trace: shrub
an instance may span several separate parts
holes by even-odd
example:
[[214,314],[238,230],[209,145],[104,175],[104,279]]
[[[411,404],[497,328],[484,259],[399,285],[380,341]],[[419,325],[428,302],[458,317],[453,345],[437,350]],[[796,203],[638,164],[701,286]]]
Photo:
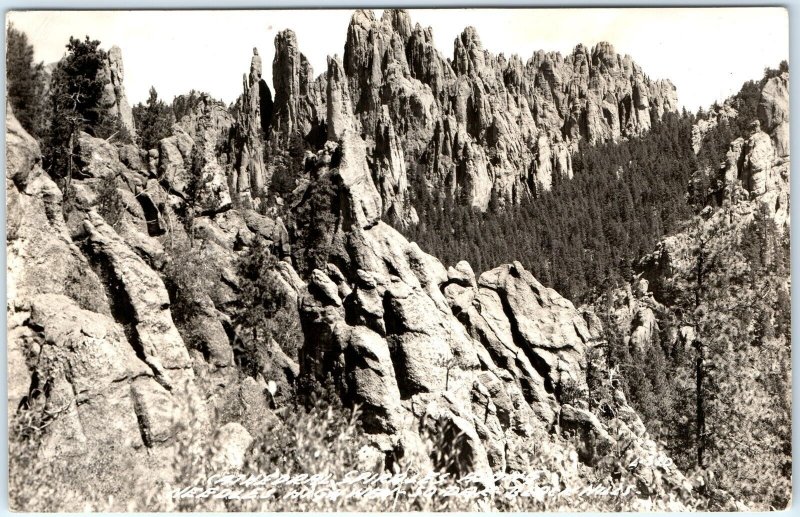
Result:
[[168,244],[167,251],[170,259],[164,268],[163,273],[166,286],[170,294],[171,310],[172,315],[177,325],[191,334],[191,320],[203,310],[202,301],[208,297],[213,301],[218,298],[218,293],[221,288],[221,281],[219,273],[215,269],[210,261],[196,247],[192,247],[186,239],[175,238]]
[[310,189],[310,193],[307,200],[297,208],[293,215],[293,221],[297,244],[293,248],[293,256],[297,265],[296,269],[300,272],[309,273],[316,268],[321,268],[325,266],[333,249],[332,238],[339,208],[338,191],[329,173],[325,174],[314,181]]
[[117,188],[117,183],[116,178],[112,175],[106,175],[101,178],[99,182],[97,194],[96,205],[98,212],[112,228],[118,229],[125,211],[125,204]]

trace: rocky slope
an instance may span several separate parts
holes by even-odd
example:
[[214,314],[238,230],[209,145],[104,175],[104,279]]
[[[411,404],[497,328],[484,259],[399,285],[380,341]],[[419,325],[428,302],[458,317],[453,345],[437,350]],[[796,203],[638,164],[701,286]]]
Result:
[[[681,429],[697,429],[695,420],[701,418],[708,431],[702,439],[693,437],[692,447],[704,451],[709,472],[724,473],[719,479],[708,478],[707,494],[717,509],[733,509],[743,501],[756,510],[784,508],[790,499],[791,476],[789,472],[791,401],[790,265],[789,254],[790,212],[790,157],[788,143],[788,72],[780,72],[762,81],[758,102],[757,119],[748,121],[749,133],[732,141],[724,161],[716,172],[724,194],[720,206],[706,206],[677,232],[667,236],[635,265],[634,284],[609,292],[594,304],[593,311],[609,311],[612,324],[625,343],[648,356],[663,353],[662,367],[673,376],[668,387],[671,397],[691,393],[690,407],[662,408],[665,415],[677,410]],[[735,118],[740,115],[727,103],[709,117],[698,121],[693,137],[710,132],[723,117]],[[706,143],[702,137],[695,139],[697,152]],[[774,444],[774,450],[759,444]]]
[[[707,261],[713,261],[714,256],[742,248],[747,230],[760,214],[773,221],[778,232],[786,236],[790,230],[790,175],[791,165],[788,142],[789,128],[788,116],[789,96],[788,89],[789,73],[783,72],[763,82],[759,98],[757,118],[749,123],[749,135],[733,140],[716,174],[724,191],[723,205],[716,209],[707,206],[684,231],[665,237],[652,252],[639,260],[635,286],[629,285],[613,293],[613,300],[603,300],[615,307],[616,324],[632,344],[641,349],[651,342],[659,329],[653,311],[673,304],[680,290],[686,290],[685,279],[692,277],[697,258],[697,242],[708,242]],[[702,148],[706,134],[716,126],[719,120],[736,118],[738,114],[731,104],[732,98],[697,121],[692,132],[692,141],[696,153]],[[694,329],[687,327],[679,332],[683,335],[694,335]]]
[[[542,285],[520,263],[506,264],[476,276],[466,261],[449,270],[380,219],[388,214],[413,219],[407,196],[410,169],[421,167],[432,188],[448,187],[474,206],[485,209],[493,192],[509,203],[549,184],[551,173],[569,174],[569,149],[581,138],[594,141],[628,137],[646,130],[654,118],[675,107],[674,88],[666,82],[651,82],[630,59],[617,56],[607,44],[588,50],[579,46],[569,57],[538,53],[527,63],[485,53],[474,30],[467,28],[455,43],[454,60],[446,60],[432,47],[430,29],[412,28],[407,13],[389,10],[380,21],[362,10],[353,15],[343,59],[329,58],[326,73],[315,80],[290,31],[276,37],[274,104],[261,76],[262,63],[256,50],[234,116],[205,95],[191,97],[187,112],[155,150],[145,150],[81,135],[76,149],[80,171],[69,182],[66,196],[40,167],[40,148],[7,111],[9,414],[42,407],[50,420],[44,454],[62,456],[124,444],[143,457],[156,450],[167,456],[186,421],[216,435],[241,456],[265,423],[277,420],[270,407],[276,392],[289,397],[296,378],[330,379],[346,406],[360,405],[369,445],[365,453],[380,468],[390,468],[422,449],[421,438],[429,432],[460,436],[451,446],[470,471],[526,471],[542,447],[566,454],[576,449],[580,462],[559,467],[580,477],[611,455],[628,468],[644,496],[691,488],[681,473],[666,464],[635,460],[663,455],[621,393],[613,393],[613,417],[605,416],[583,395],[589,351],[599,345],[599,329],[556,292]],[[281,260],[274,269],[304,337],[299,357],[289,357],[274,343],[268,343],[268,367],[252,376],[241,369],[239,343],[231,318],[241,295],[238,261],[259,242]],[[270,158],[296,133],[321,144],[305,154],[305,181],[299,181],[287,213],[290,217],[311,205],[315,186],[329,179],[334,187],[327,262],[300,277],[292,263],[292,238],[282,219],[253,210],[270,185]],[[194,309],[178,321],[172,271],[186,269]],[[122,74],[111,69],[110,89],[120,93]],[[108,210],[108,199],[119,199],[118,210]]]

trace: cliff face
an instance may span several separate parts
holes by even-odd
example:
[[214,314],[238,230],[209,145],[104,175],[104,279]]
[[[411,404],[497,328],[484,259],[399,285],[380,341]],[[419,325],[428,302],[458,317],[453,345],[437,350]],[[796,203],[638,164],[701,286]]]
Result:
[[[378,152],[383,148],[379,140],[387,120],[391,122],[409,175],[422,178],[432,190],[447,191],[474,207],[485,210],[493,193],[501,202],[514,203],[540,189],[549,190],[554,173],[571,178],[571,154],[581,138],[592,143],[617,140],[641,134],[666,112],[678,109],[675,89],[669,81],[652,81],[629,56],[618,56],[610,44],[603,43],[590,50],[579,44],[569,56],[538,51],[525,64],[519,56],[495,56],[483,49],[477,30],[469,26],[454,42],[453,59],[445,59],[433,45],[432,29],[413,25],[407,13],[401,10],[386,10],[379,21],[371,11],[355,11],[348,28],[342,63],[346,75],[359,134]],[[282,124],[283,131],[299,131],[303,136],[320,121],[319,96],[295,94],[303,67],[283,65],[295,62],[296,40],[285,35],[276,38],[275,72],[281,71],[276,87],[287,91],[285,99],[304,98],[309,107],[300,126]],[[292,100],[286,102],[286,113],[297,113]],[[398,206],[394,199],[386,207]]]

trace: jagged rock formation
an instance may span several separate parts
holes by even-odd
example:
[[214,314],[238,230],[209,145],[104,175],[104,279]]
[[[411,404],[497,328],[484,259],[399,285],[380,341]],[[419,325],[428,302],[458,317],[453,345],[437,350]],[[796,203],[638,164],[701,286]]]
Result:
[[[291,310],[295,310],[305,338],[297,362],[272,341],[264,344],[279,395],[288,397],[295,378],[332,378],[343,403],[361,405],[372,452],[386,469],[420,449],[425,429],[455,437],[452,446],[474,472],[526,471],[539,446],[571,451],[566,433],[576,434],[579,459],[590,468],[618,444],[625,444],[624,462],[662,454],[622,395],[614,395],[618,417],[611,426],[591,411],[588,402],[575,394],[586,384],[587,355],[600,335],[568,301],[536,280],[518,261],[476,275],[466,261],[448,269],[384,222],[382,216],[412,223],[417,218],[408,196],[412,176],[483,210],[493,197],[510,204],[551,184],[553,174],[571,175],[570,152],[581,138],[601,142],[639,134],[676,103],[670,83],[650,81],[629,58],[616,56],[608,44],[588,50],[579,45],[571,56],[538,53],[526,63],[484,52],[475,29],[467,28],[455,42],[453,60],[444,60],[432,45],[431,30],[412,25],[405,11],[387,10],[380,21],[366,10],[353,14],[343,60],[329,57],[325,74],[315,79],[290,30],[276,36],[274,105],[256,50],[233,116],[219,103],[201,94],[187,103],[187,112],[154,151],[114,145],[83,133],[78,140],[78,170],[70,182],[76,198],[65,221],[59,188],[41,171],[38,147],[9,114],[7,193],[9,201],[9,349],[10,407],[38,404],[57,410],[48,445],[55,455],[124,442],[141,451],[172,444],[176,431],[169,414],[185,420],[195,411],[207,433],[215,432],[221,452],[214,462],[235,467],[263,423],[277,419],[270,409],[263,374],[243,374],[232,316],[242,294],[237,263],[244,252],[262,241],[281,261],[274,267]],[[301,277],[291,264],[292,238],[281,218],[259,214],[280,148],[298,136],[306,141],[305,181],[298,183],[284,214],[291,216],[308,207],[315,182],[329,179],[334,191],[328,263]],[[192,249],[193,278],[215,286],[194,294],[192,313],[177,317],[169,267],[186,258]],[[679,471],[642,462],[631,469],[651,494],[687,484]],[[123,207],[119,214],[102,214],[99,200],[110,179]],[[111,416],[113,426],[91,427]]]
[[262,60],[254,47],[249,74],[243,76],[243,95],[239,98],[233,146],[235,154],[233,175],[231,181],[234,191],[242,203],[249,205],[262,196],[269,183],[270,178],[264,163],[263,135],[270,117],[271,105],[271,93],[262,77]]
[[712,109],[707,117],[700,118],[692,128],[692,146],[695,154],[699,153],[706,135],[710,130],[717,126],[719,122],[737,117],[738,113],[730,104],[731,99],[729,99],[718,109]]
[[299,131],[296,127],[298,116],[298,108],[300,93],[300,69],[303,64],[308,66],[304,56],[299,53],[295,33],[287,29],[275,36],[275,53],[273,61],[273,74],[275,90],[275,100],[271,125],[275,132],[289,135]]
[[787,71],[780,75],[769,79],[762,89],[758,110],[758,117],[761,122],[764,131],[771,135],[779,158],[789,156],[789,76]]
[[[693,182],[702,183],[703,176],[715,179],[718,202],[735,203],[753,197],[761,199],[764,205],[770,205],[769,209],[780,226],[788,225],[789,158],[788,85],[789,79],[788,72],[784,71],[761,82],[755,119],[738,121],[738,127],[748,126],[745,134],[731,142],[728,151],[718,169],[712,166],[696,172]],[[741,115],[732,106],[738,100],[736,95],[725,101],[721,106],[715,105],[707,115],[700,117],[692,128],[692,144],[696,155],[703,148],[706,135],[722,121],[730,123]]]
[[365,227],[373,225],[381,218],[381,198],[375,186],[366,161],[366,144],[357,134],[356,124],[352,115],[351,98],[341,64],[337,58],[329,58],[327,78],[327,118],[328,140],[340,143],[341,163],[338,174],[344,186],[353,191],[353,195],[348,199],[345,224],[349,226],[355,224]]
[[[358,123],[350,109],[351,90],[338,59],[331,58],[327,74],[328,143],[315,159],[314,177],[331,176],[338,189],[339,218],[334,224],[333,249],[327,266],[311,271],[307,286],[297,287],[299,308],[305,338],[300,361],[300,374],[333,379],[344,402],[361,405],[363,422],[374,447],[389,465],[418,448],[419,433],[434,420],[440,432],[460,432],[465,437],[461,452],[470,468],[482,474],[494,470],[523,470],[531,442],[546,442],[558,448],[558,429],[570,429],[601,438],[579,452],[588,463],[617,441],[580,401],[566,400],[571,389],[585,384],[586,352],[595,339],[572,304],[541,284],[518,263],[502,266],[476,277],[467,262],[449,270],[378,218],[380,197],[367,170],[362,139],[353,134]],[[633,411],[629,424],[621,423],[637,454],[653,454],[657,449]],[[674,471],[667,474],[670,483],[681,485],[682,477]],[[331,149],[342,151],[340,163],[330,159]]]
[[[341,62],[331,58],[326,81],[329,143],[319,156],[317,175],[335,175],[341,207],[331,260],[325,270],[314,270],[306,283],[283,261],[280,276],[298,307],[305,338],[299,369],[290,358],[273,353],[273,360],[288,380],[302,375],[332,376],[344,401],[364,406],[364,424],[386,465],[418,449],[422,428],[464,434],[457,451],[475,472],[487,474],[493,470],[524,470],[531,443],[547,442],[552,447],[569,447],[559,436],[559,429],[573,429],[587,440],[578,455],[589,464],[620,439],[633,442],[630,455],[660,454],[656,445],[649,440],[635,414],[613,434],[577,400],[565,400],[568,387],[584,383],[585,353],[594,338],[571,303],[537,282],[519,263],[502,266],[476,277],[466,262],[448,270],[381,220],[381,199],[367,164],[366,144],[358,135]],[[236,297],[235,249],[260,236],[278,244],[286,236],[281,224],[243,208],[194,217],[195,245],[212,273],[225,279],[225,287],[212,298],[197,301],[205,308],[179,327],[173,323],[169,298],[157,270],[165,259],[163,243],[148,231],[143,199],[160,199],[161,219],[169,219],[180,198],[168,177],[150,178],[147,170],[131,170],[119,157],[125,154],[83,137],[91,151],[75,182],[79,203],[70,228],[61,219],[60,193],[38,166],[36,145],[9,117],[9,175],[10,221],[21,221],[9,246],[13,302],[9,307],[12,402],[68,408],[56,417],[51,438],[53,454],[66,454],[69,447],[96,447],[105,442],[151,448],[171,442],[175,430],[166,415],[188,415],[182,408],[190,406],[203,415],[225,414],[223,420],[205,420],[211,428],[225,425],[216,436],[230,436],[218,461],[239,465],[241,452],[263,421],[275,418],[265,404],[263,379],[238,378],[227,335],[224,307]],[[36,236],[29,229],[52,228],[43,235],[59,244],[46,268],[52,276],[71,258],[79,293],[96,293],[88,299],[59,289],[70,283],[60,279],[42,281],[28,271],[38,263],[22,257]],[[119,191],[132,201],[118,224],[111,226],[94,209],[97,176],[119,177]],[[206,147],[215,139],[206,134],[208,114],[204,107],[184,118],[182,130]],[[116,426],[91,427],[101,409],[114,415]],[[656,491],[667,486],[652,482],[652,471],[642,466],[637,474]],[[670,485],[681,485],[684,479],[674,469],[665,473]],[[183,238],[181,227],[169,229],[169,238]],[[80,392],[88,384],[101,388],[100,394]],[[81,352],[88,347],[105,351],[101,357]],[[38,391],[38,382],[52,383],[44,396]],[[341,155],[337,163],[324,158],[327,151]],[[73,392],[90,401],[75,406]],[[20,211],[26,206],[33,213],[23,218]]]
[[384,107],[376,127],[376,132],[374,140],[375,147],[369,157],[371,170],[379,189],[383,205],[382,213],[391,220],[414,224],[418,223],[418,217],[409,197],[409,185],[403,148],[396,134],[392,121],[388,114],[388,108]]
[[[604,43],[590,50],[580,45],[568,56],[538,51],[525,63],[517,56],[495,56],[484,50],[477,32],[469,26],[454,42],[453,60],[445,59],[433,45],[432,29],[414,26],[404,10],[386,10],[379,21],[370,10],[356,10],[349,24],[342,62],[355,118],[354,129],[372,151],[372,174],[381,185],[384,215],[390,211],[406,223],[415,220],[411,208],[400,202],[407,177],[420,175],[431,190],[448,191],[466,203],[485,211],[493,195],[501,202],[515,203],[539,190],[549,190],[554,174],[572,177],[571,155],[580,138],[591,142],[614,141],[643,133],[666,112],[677,109],[675,89],[668,81],[651,81],[629,56],[616,55],[612,46]],[[291,30],[278,34],[273,69],[276,92],[276,104],[271,139],[283,141],[294,132],[310,141],[315,129],[325,122],[324,77],[311,81],[310,70]],[[386,151],[385,137],[389,121],[402,156],[392,158]],[[393,162],[393,174],[386,175],[386,160]],[[400,174],[399,161],[405,161],[406,174]]]
[[[738,138],[731,142],[725,161],[720,167],[719,176],[725,186],[726,207],[729,211],[725,213],[718,211],[711,214],[706,209],[704,226],[710,234],[714,228],[722,225],[721,218],[727,217],[734,223],[732,228],[725,228],[726,245],[732,248],[736,245],[736,237],[755,217],[762,208],[768,216],[772,217],[781,231],[788,231],[790,223],[790,158],[787,138],[789,133],[788,116],[788,73],[785,72],[766,81],[762,89],[758,107],[758,119],[750,122],[750,135],[746,138]],[[669,299],[670,286],[664,286],[664,279],[674,276],[676,271],[687,270],[691,268],[684,236],[674,235],[663,239],[652,253],[642,258],[639,268],[658,299]]]
[[10,227],[8,236],[9,318],[9,362],[12,372],[10,388],[10,411],[40,403],[56,417],[46,449],[54,454],[75,454],[103,444],[120,444],[154,446],[170,437],[173,416],[181,417],[188,406],[197,404],[197,393],[187,350],[169,315],[169,300],[159,275],[92,209],[83,223],[85,253],[70,237],[70,231],[62,215],[61,192],[41,168],[38,144],[20,128],[9,108],[7,117],[8,137],[7,188]]
[[313,68],[299,49],[295,33],[289,28],[277,34],[275,40],[275,54],[273,60],[273,81],[275,89],[275,103],[269,140],[274,152],[276,147],[286,142],[291,136],[299,136],[313,143],[324,142],[326,135],[325,123],[326,117],[326,73],[314,78]]
[[[8,110],[7,162],[8,232],[10,415],[20,407],[43,407],[53,418],[43,451],[55,455],[76,454],[111,447],[130,446],[140,455],[147,449],[172,445],[180,424],[196,420],[202,433],[235,419],[251,434],[272,417],[263,394],[266,381],[240,377],[236,369],[229,335],[230,317],[219,309],[236,298],[236,248],[259,237],[279,255],[288,255],[288,235],[280,219],[273,220],[249,210],[230,211],[219,205],[195,215],[192,241],[208,271],[194,274],[218,276],[221,286],[213,299],[205,294],[194,300],[198,306],[190,321],[175,322],[172,301],[162,277],[167,263],[183,258],[174,251],[189,239],[175,211],[186,204],[184,188],[193,173],[205,186],[196,192],[197,200],[207,199],[203,193],[217,184],[207,170],[225,163],[231,117],[216,103],[201,95],[175,129],[176,136],[163,140],[155,162],[164,164],[169,152],[190,164],[174,163],[173,174],[163,174],[143,162],[151,154],[130,146],[118,147],[83,133],[79,139],[78,168],[70,184],[75,198],[65,220],[61,191],[42,169],[39,147]],[[103,181],[112,180],[121,204],[118,213],[100,216],[98,205]],[[303,283],[290,268],[283,275],[295,286]],[[297,367],[286,357],[281,366],[296,377]],[[225,173],[221,173],[222,188],[217,194],[226,192]],[[211,414],[224,415],[221,420],[209,418]]]
[[751,126],[751,135],[744,143],[742,151],[743,155],[742,180],[744,187],[753,194],[758,195],[765,193],[768,188],[768,183],[774,183],[772,166],[776,157],[771,137],[761,130],[759,122],[755,120]]
[[[622,331],[624,345],[628,347],[631,352],[636,351],[644,355],[658,342],[660,329],[655,312],[665,308],[655,300],[649,289],[649,285],[646,279],[639,278],[634,288],[629,284],[609,292],[610,299],[600,299],[593,303],[595,307],[605,307],[611,317],[611,323],[618,329]],[[596,317],[590,311],[583,316]],[[597,325],[602,325],[598,320]]]
[[[190,190],[195,203],[194,210],[202,214],[224,211],[231,206],[233,199],[230,192],[236,187],[236,175],[232,164],[233,118],[224,105],[205,94],[191,95],[178,99],[188,111],[172,128],[172,136],[162,139],[158,147],[141,156],[140,162],[129,166],[136,170],[146,170],[149,175],[159,178],[170,192],[182,199],[187,199]],[[105,154],[113,157],[114,152]]]
[[123,126],[129,131],[131,135],[135,135],[135,127],[133,117],[132,109],[127,99],[123,83],[124,79],[124,69],[122,59],[122,53],[120,47],[114,46],[108,52],[107,57],[98,73],[98,78],[102,80],[104,84],[104,88],[102,97],[100,101],[102,107],[110,114],[118,117]]
[[790,173],[788,103],[788,71],[766,81],[761,90],[757,113],[758,119],[749,122],[749,135],[732,141],[725,161],[720,167],[717,176],[724,186],[725,198],[730,202],[735,202],[752,197],[759,199],[781,228],[789,225],[789,185]]

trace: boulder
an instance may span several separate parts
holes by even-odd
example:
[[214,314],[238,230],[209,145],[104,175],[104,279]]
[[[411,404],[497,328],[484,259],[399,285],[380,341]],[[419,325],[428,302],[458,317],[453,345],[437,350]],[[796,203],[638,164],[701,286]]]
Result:
[[113,177],[119,176],[127,169],[119,159],[119,153],[117,147],[113,144],[103,139],[93,137],[82,131],[78,133],[78,141],[77,145],[79,170],[76,175],[80,177],[97,178],[101,178],[109,175]]
[[[139,403],[132,389],[131,383],[152,381],[150,369],[137,355],[135,349],[127,340],[124,329],[109,317],[81,309],[70,298],[55,294],[43,294],[32,297],[27,327],[36,331],[23,340],[33,368],[31,390],[26,396],[29,405],[33,405],[37,397],[46,396],[45,404],[56,417],[56,425],[47,438],[45,448],[52,456],[81,451],[80,444],[92,447],[104,445],[141,447],[143,436],[147,436],[142,418],[148,412],[159,409],[159,405],[150,400]],[[157,426],[165,421],[147,420]],[[54,390],[46,388],[52,383]]]
[[471,266],[467,261],[461,260],[453,267],[449,267],[447,271],[448,281],[467,287],[477,287],[475,275]]
[[561,407],[560,418],[560,426],[566,430],[576,432],[581,440],[581,446],[578,451],[580,460],[593,465],[616,445],[616,441],[607,431],[596,416],[587,410],[565,404]]
[[240,424],[231,422],[218,429],[213,438],[213,444],[214,454],[210,460],[213,467],[225,471],[235,471],[241,468],[244,464],[247,451],[253,441],[253,439],[249,432]]

